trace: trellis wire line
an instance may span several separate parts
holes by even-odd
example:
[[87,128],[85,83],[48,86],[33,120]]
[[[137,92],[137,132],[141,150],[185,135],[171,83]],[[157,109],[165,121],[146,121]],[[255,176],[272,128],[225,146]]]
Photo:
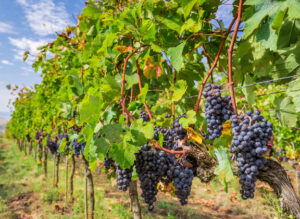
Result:
[[[253,86],[259,84],[263,84],[270,83],[281,80],[297,77],[299,77],[300,75],[294,75],[292,76],[284,77],[276,79],[270,80],[268,80],[260,82],[255,83],[242,86],[235,87],[234,89],[239,89],[241,88]],[[182,99],[186,99],[198,97],[198,95],[195,95],[191,96],[185,97]],[[277,92],[264,94],[262,95],[257,95],[260,96],[271,94],[283,92],[287,92],[285,91],[279,91]],[[169,101],[165,101],[167,102],[165,102],[159,104],[169,103]],[[223,89],[220,91],[225,91],[229,89]],[[293,90],[295,91],[291,91],[289,92],[300,91],[298,90]]]
[[[286,92],[288,91],[286,90],[281,90],[283,91],[278,91],[265,94],[257,95],[258,97],[267,95],[279,93]],[[292,90],[287,92],[292,92],[300,91],[300,89],[298,90]]]
[[263,84],[275,82],[281,80],[292,78],[297,77],[299,77],[300,75],[294,75],[292,76],[284,77],[276,79],[268,80],[264,81],[251,84],[249,84],[242,86],[235,87],[235,89],[237,89],[247,87],[253,86],[259,84]]
[[[287,90],[281,90],[283,91],[278,91],[265,94],[259,95],[256,96],[258,97],[268,95],[273,94],[285,92],[287,92]],[[170,104],[170,101],[164,101],[166,102],[156,103],[152,104],[152,106],[157,105],[169,104],[168,103]],[[193,95],[195,96],[190,96],[182,98],[183,99],[188,99],[196,97],[198,97],[198,95]],[[293,92],[300,91],[300,89],[298,90],[292,90],[288,92]]]

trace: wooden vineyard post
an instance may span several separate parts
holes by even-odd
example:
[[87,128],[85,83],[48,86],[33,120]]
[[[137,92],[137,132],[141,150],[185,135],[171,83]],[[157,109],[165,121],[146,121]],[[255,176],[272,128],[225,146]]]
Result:
[[56,155],[54,155],[54,187],[57,187],[59,182],[59,167],[60,157]]
[[86,217],[89,219],[93,219],[94,217],[94,207],[95,205],[94,192],[93,177],[90,169],[89,168],[89,164],[87,160],[82,156],[85,166],[85,194],[86,194],[85,198],[86,204],[85,203],[86,213]]
[[55,175],[56,171],[55,172],[56,164],[56,157],[54,154],[53,161],[53,187],[55,187],[55,180],[56,182],[55,177],[56,179],[56,173]]
[[47,149],[44,145],[44,148],[42,145],[43,155],[42,163],[44,175],[45,180],[47,177],[47,158],[48,154]]
[[131,211],[132,211],[134,215],[134,219],[140,219],[142,218],[140,204],[139,205],[138,194],[137,185],[137,181],[135,180],[136,181],[131,181],[129,187],[130,205]]
[[71,202],[73,202],[73,195],[74,185],[73,181],[74,182],[73,180],[75,172],[75,157],[73,153],[71,156],[71,163],[70,178],[70,190],[69,188],[70,198]]
[[85,200],[85,219],[88,219],[88,205],[87,190],[87,168],[85,168],[85,172],[84,176],[85,182],[85,188],[84,192],[85,198],[84,196]]
[[66,167],[65,182],[65,200],[67,204],[68,198],[68,156],[66,156]]

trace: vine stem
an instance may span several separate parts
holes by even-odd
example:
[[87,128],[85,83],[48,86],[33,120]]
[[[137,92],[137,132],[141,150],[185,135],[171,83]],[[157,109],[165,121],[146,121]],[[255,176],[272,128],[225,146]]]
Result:
[[121,99],[123,99],[124,90],[125,86],[125,77],[126,67],[129,59],[137,52],[142,48],[146,46],[150,46],[148,44],[144,44],[142,45],[134,50],[134,51],[125,58],[124,63],[122,76],[122,80],[121,95]]
[[230,46],[227,52],[228,54],[228,66],[229,82],[231,98],[233,108],[235,115],[238,115],[237,110],[235,97],[234,90],[234,86],[233,88],[234,83],[232,77],[232,55],[235,39],[236,41],[236,38],[240,23],[242,14],[242,10],[243,0],[239,0],[239,5],[238,12],[235,29],[231,40]]
[[201,99],[202,94],[204,87],[204,86],[209,78],[214,69],[215,68],[220,56],[220,54],[227,38],[229,34],[231,31],[231,29],[237,18],[237,16],[235,16],[226,32],[226,33],[220,45],[218,52],[214,61],[209,71],[201,85],[198,96],[196,105],[194,109],[194,110],[196,113],[198,112]]
[[171,150],[164,148],[158,145],[158,143],[150,139],[147,140],[151,143],[152,143],[153,146],[158,149],[167,152],[165,153],[174,154],[185,154],[188,152],[185,150],[179,151]]
[[[202,44],[203,52],[204,56],[206,56],[209,67],[210,69],[211,67],[211,58],[208,53],[207,54],[206,48],[204,44]],[[211,83],[213,83],[213,72],[211,75]]]
[[[142,86],[140,75],[140,71],[138,59],[136,61],[137,72],[137,76],[138,80],[139,89],[141,92]],[[145,101],[144,105],[147,112],[151,120],[153,120],[153,117],[150,110],[149,109],[147,104]]]
[[[173,123],[175,120],[175,101],[173,101],[172,104],[172,109]],[[173,79],[174,86],[175,86],[177,78],[177,73],[175,69],[174,70],[174,81]]]
[[124,63],[122,77],[122,81],[121,94],[121,98],[120,103],[123,109],[123,113],[126,113],[127,117],[127,118],[131,118],[131,119],[135,120],[135,119],[130,113],[126,107],[125,104],[125,99],[127,98],[123,98],[125,85],[125,77],[126,67],[129,59],[142,48],[146,46],[151,46],[147,44],[144,44],[142,45],[134,50],[134,51],[125,58]]

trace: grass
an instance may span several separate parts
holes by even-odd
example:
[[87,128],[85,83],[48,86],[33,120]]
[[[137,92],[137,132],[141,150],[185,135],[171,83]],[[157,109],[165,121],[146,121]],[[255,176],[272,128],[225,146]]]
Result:
[[[74,180],[74,203],[67,202],[65,195],[65,158],[62,158],[60,165],[59,180],[58,188],[53,188],[53,162],[51,154],[48,157],[48,178],[44,180],[43,177],[42,167],[36,163],[33,156],[26,156],[10,141],[0,139],[0,218],[21,218],[25,215],[33,218],[52,219],[79,219],[84,218],[84,187],[83,166],[79,160],[76,161],[76,170]],[[231,184],[227,194],[219,182],[214,180],[209,184],[201,183],[196,177],[193,182],[193,186],[189,204],[183,207],[178,202],[177,198],[161,192],[157,195],[157,200],[154,212],[148,212],[147,207],[142,198],[140,198],[140,202],[144,218],[149,219],[155,218],[156,219],[166,218],[170,219],[199,218],[286,218],[279,207],[279,202],[265,184],[259,184],[257,189],[256,196],[253,200],[242,201],[238,192],[239,188],[237,180]],[[130,201],[127,193],[122,192],[116,189],[115,183],[115,179],[107,179],[103,173],[94,172],[95,198],[95,218],[111,219],[109,218],[129,219],[133,217],[130,211]]]

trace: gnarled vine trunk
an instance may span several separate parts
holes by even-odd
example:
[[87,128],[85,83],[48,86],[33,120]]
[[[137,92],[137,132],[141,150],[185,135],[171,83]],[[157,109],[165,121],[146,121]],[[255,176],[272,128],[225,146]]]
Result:
[[33,154],[32,153],[32,141],[30,141],[29,146],[29,155]]
[[88,199],[89,213],[88,217],[89,219],[93,219],[94,217],[94,202],[95,204],[94,197],[94,192],[93,177],[91,171],[89,167],[88,161],[83,156],[82,158],[84,162],[85,166],[87,182],[88,190]]
[[137,185],[137,181],[135,180],[136,181],[131,181],[129,187],[130,206],[132,212],[134,215],[134,219],[140,219],[142,218],[140,205],[139,203],[138,194]]
[[298,219],[300,219],[300,202],[294,189],[287,174],[282,166],[278,163],[272,160],[268,160],[264,168],[260,173],[258,176],[258,179],[265,182],[269,184],[270,186],[274,191],[279,199],[281,208],[283,209],[283,211],[288,213],[294,216]]
[[[278,198],[280,202],[281,207],[283,211],[296,217],[300,219],[300,202],[294,189],[283,167],[277,162],[273,160],[268,159],[266,164],[263,170],[261,170],[259,176],[258,174],[258,179],[269,184],[274,191]],[[188,155],[193,157],[196,161],[198,166],[197,169],[197,177],[203,182],[209,182],[214,176],[214,171],[217,166],[217,161],[209,155],[205,148],[206,147],[189,147],[183,146],[184,149],[188,151]],[[233,170],[237,168],[233,166]]]
[[38,163],[39,165],[42,164],[42,159],[43,155],[42,144],[40,141],[38,144]]
[[23,143],[22,143],[25,156],[27,156],[27,144],[25,140],[22,140]]

